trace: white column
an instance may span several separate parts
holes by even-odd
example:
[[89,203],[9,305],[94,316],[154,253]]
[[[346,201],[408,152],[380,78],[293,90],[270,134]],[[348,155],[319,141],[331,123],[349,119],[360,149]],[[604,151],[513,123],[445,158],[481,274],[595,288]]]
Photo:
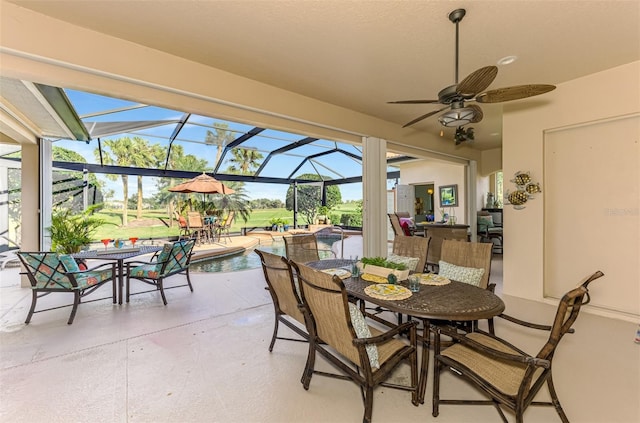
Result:
[[49,251],[51,247],[51,238],[48,229],[51,225],[52,205],[53,197],[52,193],[53,189],[52,162],[52,142],[48,140],[40,140],[40,226],[41,230],[40,243],[42,247],[42,251]]
[[[24,251],[40,251],[40,241],[39,200],[40,196],[39,179],[40,170],[39,163],[39,149],[38,145],[32,144],[22,144],[21,151],[21,227],[20,247]],[[26,275],[21,276],[21,287],[31,287]]]
[[362,165],[363,179],[363,254],[366,258],[379,256],[386,257],[388,248],[387,244],[386,207],[386,177],[387,173],[386,156],[386,141],[378,138],[368,137],[363,137],[363,161]]
[[470,226],[471,242],[477,242],[477,212],[478,208],[477,203],[478,202],[477,197],[477,162],[471,159],[465,168],[466,170],[466,205],[467,221]]

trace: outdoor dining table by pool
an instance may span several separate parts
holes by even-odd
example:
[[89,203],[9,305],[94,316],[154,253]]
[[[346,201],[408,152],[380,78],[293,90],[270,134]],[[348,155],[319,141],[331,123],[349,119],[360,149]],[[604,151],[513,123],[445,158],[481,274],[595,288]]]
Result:
[[91,259],[113,261],[117,261],[118,283],[118,304],[122,304],[123,300],[124,272],[124,261],[135,257],[160,251],[164,247],[160,246],[138,246],[140,247],[122,248],[113,248],[102,250],[95,250],[83,251],[79,253],[72,254],[72,257],[78,259]]
[[[429,355],[428,351],[430,343],[429,331],[430,321],[472,321],[494,317],[503,312],[505,308],[504,302],[496,295],[488,290],[479,288],[466,283],[451,281],[445,284],[433,285],[422,284],[419,292],[414,292],[407,298],[395,300],[387,300],[371,296],[366,293],[364,289],[373,284],[359,277],[350,277],[343,280],[347,293],[357,298],[380,306],[391,311],[420,319],[424,322],[425,333],[423,337],[423,349],[420,372],[418,394],[419,402],[424,403],[429,362]],[[349,267],[348,261],[328,259],[307,263],[310,267],[320,270],[343,267]],[[403,281],[397,284],[405,287],[407,282]]]

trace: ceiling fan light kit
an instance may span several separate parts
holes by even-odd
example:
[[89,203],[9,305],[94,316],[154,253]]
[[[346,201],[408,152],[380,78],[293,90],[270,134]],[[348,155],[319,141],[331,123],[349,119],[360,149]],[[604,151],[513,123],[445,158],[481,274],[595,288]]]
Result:
[[468,107],[461,107],[457,108],[454,108],[442,114],[438,119],[441,124],[446,127],[458,127],[463,126],[469,123],[473,122],[476,116],[476,112],[474,108]]
[[[391,101],[390,104],[442,104],[446,107],[424,114],[402,126],[408,127],[440,112],[449,109],[439,117],[439,122],[446,127],[460,127],[466,124],[480,122],[483,118],[483,113],[479,105],[472,105],[466,106],[464,102],[493,103],[511,101],[543,94],[556,88],[552,85],[533,84],[514,86],[485,91],[489,87],[496,77],[498,72],[497,66],[486,66],[476,70],[470,74],[460,82],[458,82],[459,44],[459,24],[466,14],[465,9],[456,9],[449,14],[448,19],[456,25],[455,46],[455,84],[444,88],[438,94],[438,100],[411,100]],[[515,56],[504,58],[506,64],[508,60],[515,61]]]

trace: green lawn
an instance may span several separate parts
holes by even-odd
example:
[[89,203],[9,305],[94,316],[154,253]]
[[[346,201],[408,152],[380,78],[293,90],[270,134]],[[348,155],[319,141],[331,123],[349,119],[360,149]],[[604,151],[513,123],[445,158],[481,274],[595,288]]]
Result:
[[[136,219],[136,210],[130,210],[128,214],[128,227],[122,227],[122,210],[103,209],[95,215],[107,222],[95,232],[94,239],[98,240],[106,238],[115,239],[127,239],[131,237],[146,238],[165,238],[179,235],[179,230],[176,222],[171,222],[165,210],[145,210],[140,220]],[[242,227],[253,228],[264,228],[270,225],[269,221],[274,218],[284,218],[291,226],[293,222],[293,212],[288,211],[284,208],[276,209],[259,209],[253,210],[247,223],[237,216],[231,228],[231,232],[240,232]],[[349,203],[340,205],[331,210],[331,214],[355,213],[356,203]],[[302,225],[306,223],[301,215],[298,224]]]

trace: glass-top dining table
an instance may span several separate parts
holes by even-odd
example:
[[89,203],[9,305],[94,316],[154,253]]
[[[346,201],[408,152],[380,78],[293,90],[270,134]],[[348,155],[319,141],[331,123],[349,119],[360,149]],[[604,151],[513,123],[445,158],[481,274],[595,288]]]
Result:
[[[428,373],[430,338],[428,329],[433,321],[472,321],[494,317],[503,312],[505,308],[504,302],[491,291],[453,280],[443,285],[431,285],[421,284],[419,291],[404,299],[394,300],[388,300],[372,297],[365,292],[365,288],[373,284],[359,277],[348,277],[343,280],[347,293],[356,298],[374,304],[390,311],[420,319],[424,323],[425,332],[422,338],[423,345],[418,392],[419,402],[424,403]],[[307,266],[320,270],[339,268],[351,269],[352,261],[337,259],[327,259],[306,263]],[[407,287],[407,281],[399,281],[398,285]]]
[[83,251],[79,253],[72,254],[72,257],[76,259],[91,259],[111,261],[116,261],[117,266],[118,294],[118,304],[122,304],[123,300],[124,272],[124,261],[136,257],[143,255],[157,252],[162,250],[163,246],[138,246],[140,247],[124,248],[111,248],[103,250],[93,250]]

